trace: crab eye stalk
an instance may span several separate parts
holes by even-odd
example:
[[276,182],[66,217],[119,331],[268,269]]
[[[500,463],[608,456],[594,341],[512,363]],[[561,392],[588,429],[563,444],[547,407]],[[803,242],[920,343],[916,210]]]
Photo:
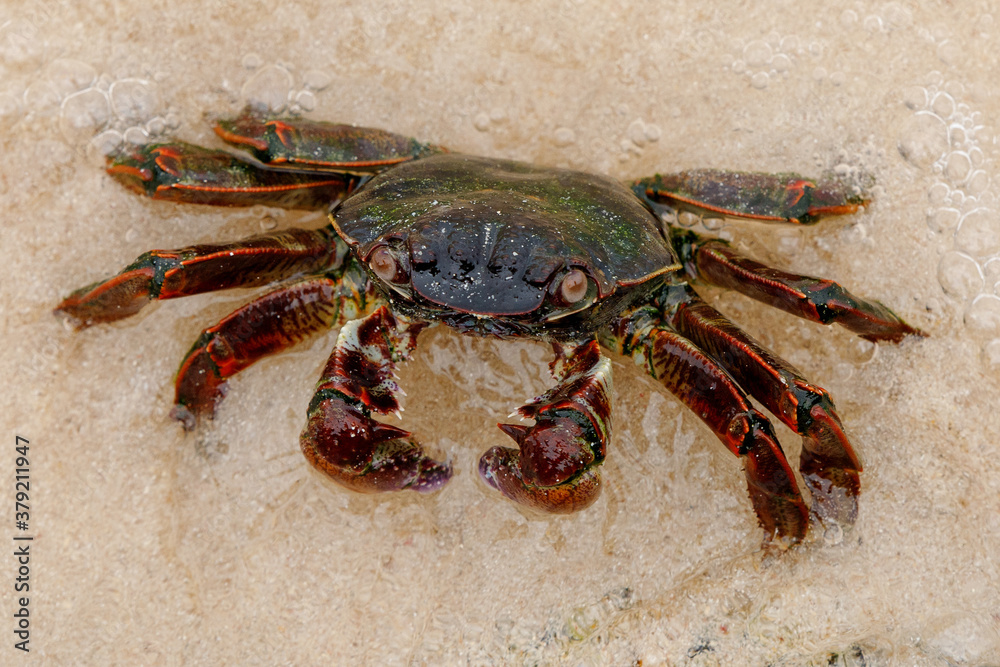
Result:
[[373,251],[369,259],[369,264],[375,274],[381,279],[386,282],[393,283],[405,283],[408,279],[407,272],[395,254],[387,246],[381,246]]

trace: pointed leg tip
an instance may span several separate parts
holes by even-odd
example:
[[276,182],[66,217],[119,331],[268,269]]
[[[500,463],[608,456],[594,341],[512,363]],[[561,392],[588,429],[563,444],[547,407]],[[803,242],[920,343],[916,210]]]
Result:
[[198,417],[195,412],[191,410],[186,406],[182,404],[176,404],[169,414],[171,418],[180,422],[185,432],[189,432],[195,429],[198,423]]
[[748,493],[759,522],[768,535],[767,541],[790,545],[801,541],[807,533],[809,524],[809,512],[799,490],[793,473],[782,451],[769,421],[754,410],[749,421],[749,447],[744,457],[744,462]]
[[811,499],[810,516],[813,523],[826,527],[838,526],[845,530],[855,523],[858,513],[862,464],[854,451],[832,406],[816,404],[810,412],[811,424],[803,433],[803,445],[799,468]]
[[809,528],[809,512],[800,495],[777,495],[773,491],[750,487],[749,494],[760,525],[766,533],[765,543],[774,544],[783,550],[804,540]]
[[113,322],[136,314],[154,299],[149,292],[155,270],[150,266],[135,268],[127,268],[120,273],[105,280],[88,285],[73,292],[59,303],[55,310],[57,314],[61,313],[79,323],[77,328],[84,328],[93,324]]
[[777,533],[769,533],[762,542],[761,546],[762,550],[766,556],[779,556],[787,552],[798,545],[803,541],[804,535],[788,535]]
[[898,344],[910,337],[918,339],[927,338],[931,335],[921,330],[903,323],[900,327],[888,332],[877,333],[859,334],[861,338],[865,339],[874,343],[885,342]]
[[811,497],[810,515],[813,523],[827,528],[835,526],[847,531],[856,521],[859,510],[860,481],[858,471],[833,468],[802,473],[807,489]]
[[77,316],[73,311],[73,306],[67,302],[69,300],[65,300],[52,310],[52,314],[74,331],[81,331],[91,326],[94,322],[88,319]]

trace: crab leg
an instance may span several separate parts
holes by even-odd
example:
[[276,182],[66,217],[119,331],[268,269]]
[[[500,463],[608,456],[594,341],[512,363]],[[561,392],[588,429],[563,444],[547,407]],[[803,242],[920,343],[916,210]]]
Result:
[[767,350],[718,312],[705,303],[686,285],[673,286],[666,314],[671,326],[715,359],[738,383],[794,431],[803,436],[800,470],[813,499],[812,511],[821,521],[849,525],[856,519],[861,465],[846,436],[830,395],[822,388],[810,383],[792,366]]
[[254,113],[249,109],[235,119],[217,121],[215,133],[229,143],[251,152],[256,158],[269,167],[276,169],[298,168],[326,172],[364,174],[374,173],[393,165],[443,151],[440,147],[421,143],[413,139],[379,129],[300,119],[267,118]]
[[727,372],[694,344],[662,323],[658,314],[647,310],[638,310],[618,320],[614,327],[614,344],[622,354],[630,356],[704,421],[731,452],[744,459],[749,494],[759,521],[769,537],[796,542],[803,538],[808,528],[808,512],[788,463],[768,419],[751,405],[745,394]]
[[153,250],[143,254],[116,276],[80,289],[68,296],[56,309],[74,320],[79,329],[132,316],[153,300],[174,298],[234,287],[253,286],[302,273],[312,273],[341,266],[347,254],[346,244],[340,241],[330,226],[319,230],[295,229],[252,237],[235,243],[198,245],[176,250]]
[[533,426],[498,424],[500,428],[517,442],[519,449],[493,447],[480,458],[479,474],[488,484],[516,502],[541,510],[556,513],[569,513],[585,509],[597,499],[601,486],[599,467],[604,459],[611,428],[610,414],[611,368],[608,359],[602,356],[596,338],[568,347],[554,343],[556,358],[549,366],[557,385],[518,409],[518,415],[536,420]]
[[812,321],[827,324],[835,322],[868,340],[898,342],[907,335],[924,335],[920,331],[910,326],[882,304],[856,297],[834,281],[793,274],[769,267],[734,251],[726,242],[714,239],[702,239],[690,231],[672,233],[673,241],[690,276],[708,283],[734,290],[777,308]]
[[636,194],[654,203],[722,215],[767,221],[800,224],[816,223],[820,217],[851,213],[867,203],[866,198],[853,194],[847,185],[835,180],[814,181],[793,173],[773,174],[702,169],[696,169],[672,174],[658,175],[636,181],[632,187]]
[[316,334],[366,314],[376,302],[374,294],[356,264],[352,263],[346,269],[297,280],[250,302],[203,331],[181,363],[176,380],[175,407],[170,416],[183,422],[186,430],[191,430],[202,417],[213,418],[218,403],[226,396],[227,379],[264,357],[283,351]]
[[393,379],[395,364],[405,360],[415,346],[417,334],[426,324],[422,322],[411,322],[395,317],[387,307],[382,306],[363,319],[351,321],[342,327],[334,350],[318,383],[316,392],[309,406],[307,424],[300,437],[303,453],[312,465],[343,486],[362,492],[375,492],[408,489],[424,492],[438,489],[451,477],[452,465],[433,460],[424,454],[408,431],[373,420],[372,411],[381,414],[398,413],[399,407],[395,394],[399,389]]
[[129,189],[153,198],[178,202],[228,206],[268,205],[296,209],[324,209],[350,193],[359,182],[357,177],[334,173],[321,174],[268,170],[229,153],[180,142],[173,142],[126,148],[109,157],[108,173]]
[[218,121],[214,131],[225,141],[252,154],[255,159],[243,158],[230,153],[181,142],[157,143],[141,146],[128,146],[109,157],[108,172],[129,189],[154,198],[180,202],[227,206],[269,205],[297,209],[322,209],[331,206],[349,194],[370,175],[395,164],[441,152],[445,149],[382,130],[298,119],[267,118],[247,111],[235,119]]

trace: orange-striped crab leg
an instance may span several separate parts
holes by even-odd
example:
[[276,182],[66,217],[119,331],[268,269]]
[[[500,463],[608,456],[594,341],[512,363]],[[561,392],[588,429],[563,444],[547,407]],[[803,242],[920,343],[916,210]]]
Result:
[[[614,339],[606,341],[625,355],[630,356],[704,421],[730,451],[744,460],[749,494],[759,521],[769,537],[792,543],[802,540],[808,529],[808,512],[792,472],[768,419],[751,405],[746,395],[724,368],[691,341],[673,331],[657,308],[642,307],[624,315],[613,326]],[[667,294],[679,288],[667,288]]]
[[364,270],[350,255],[345,245],[329,227],[318,230],[295,229],[254,237],[236,243],[197,246],[175,251],[149,251],[117,276],[73,293],[56,309],[76,321],[78,328],[128,317],[153,299],[173,298],[239,286],[252,286],[283,278],[306,274],[243,306],[202,332],[177,371],[174,417],[191,430],[201,418],[214,416],[215,409],[226,393],[226,380],[263,357],[285,350],[315,334],[366,314],[378,300]]
[[351,258],[344,263],[323,275],[309,276],[286,284],[241,307],[202,332],[180,365],[176,379],[175,407],[170,416],[183,422],[186,430],[193,429],[201,418],[213,418],[218,404],[226,395],[228,378],[267,356],[281,352],[315,335],[365,315],[379,302],[362,269]]
[[498,424],[500,428],[517,442],[519,449],[493,447],[480,458],[479,471],[484,481],[514,501],[541,510],[554,513],[570,513],[589,507],[598,497],[601,487],[599,468],[604,459],[611,428],[610,408],[611,384],[611,368],[608,359],[602,356],[596,338],[572,345],[554,344],[556,358],[549,366],[557,385],[518,409],[518,415],[536,420],[533,426]]
[[726,242],[715,239],[704,239],[689,231],[671,230],[671,239],[690,278],[737,291],[772,306],[809,320],[825,324],[837,323],[868,340],[898,342],[908,335],[925,335],[909,325],[882,304],[856,297],[834,281],[793,274],[769,267],[734,251]]
[[317,230],[294,229],[256,236],[233,243],[198,245],[176,250],[153,250],[145,253],[115,276],[74,291],[55,310],[66,315],[81,329],[95,324],[115,321],[135,314],[151,301],[174,298],[227,288],[262,285],[273,280],[291,277],[297,274],[314,273],[340,266],[348,253],[347,248],[330,226]]
[[319,209],[330,207],[350,193],[369,176],[395,164],[440,152],[444,149],[383,130],[299,119],[270,118],[247,110],[237,118],[218,120],[215,131],[225,141],[252,154],[252,158],[181,142],[155,143],[142,146],[126,146],[109,157],[108,172],[126,187],[154,198],[181,202],[228,206],[270,205],[288,208]]
[[812,180],[794,173],[774,174],[701,169],[656,176],[634,182],[633,188],[637,195],[657,204],[725,216],[731,216],[773,222],[786,222],[796,224],[810,224],[825,216],[852,213],[868,202],[864,197],[854,194],[849,186],[836,180]]
[[408,431],[374,420],[371,415],[397,413],[400,407],[395,394],[399,389],[394,380],[395,365],[407,358],[415,345],[418,333],[426,324],[395,317],[385,305],[362,319],[349,322],[341,328],[336,346],[323,372],[308,410],[308,420],[300,439],[303,453],[313,466],[343,486],[362,492],[377,492],[409,489],[423,492],[437,490],[451,477],[451,463],[435,461],[426,455]]
[[357,186],[359,179],[351,175],[332,173],[317,174],[268,170],[229,153],[180,142],[171,142],[124,148],[109,157],[108,173],[130,190],[153,198],[178,202],[228,206],[268,205],[296,209],[323,209],[340,200]]
[[218,120],[215,133],[228,143],[250,152],[263,164],[272,169],[305,169],[310,171],[361,174],[370,174],[400,163],[444,151],[440,147],[419,142],[411,138],[378,129],[297,118],[293,119],[271,118],[257,114],[248,109],[239,117],[228,120]]
[[823,388],[809,382],[790,364],[767,350],[717,311],[703,301],[686,284],[671,288],[672,292],[663,305],[666,317],[672,328],[694,343],[714,359],[743,387],[766,408],[804,439],[799,467],[812,497],[812,512],[820,521],[850,526],[857,516],[857,497],[860,489],[859,476],[862,467],[845,433],[831,397]]

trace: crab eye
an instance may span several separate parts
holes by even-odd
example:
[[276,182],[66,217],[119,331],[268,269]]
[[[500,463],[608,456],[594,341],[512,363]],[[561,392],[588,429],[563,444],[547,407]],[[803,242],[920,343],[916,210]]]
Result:
[[561,301],[567,305],[571,305],[579,302],[587,296],[589,289],[589,281],[585,272],[578,268],[574,268],[567,272],[560,283],[559,290],[559,294]]
[[578,268],[571,268],[563,273],[557,280],[552,281],[549,288],[549,311],[543,317],[543,321],[552,322],[586,310],[592,306],[598,299],[598,288],[596,283],[585,270]]
[[386,246],[382,246],[373,251],[369,259],[369,264],[376,275],[381,279],[387,282],[397,283],[401,283],[407,280],[406,272],[401,265],[399,261],[390,249]]

